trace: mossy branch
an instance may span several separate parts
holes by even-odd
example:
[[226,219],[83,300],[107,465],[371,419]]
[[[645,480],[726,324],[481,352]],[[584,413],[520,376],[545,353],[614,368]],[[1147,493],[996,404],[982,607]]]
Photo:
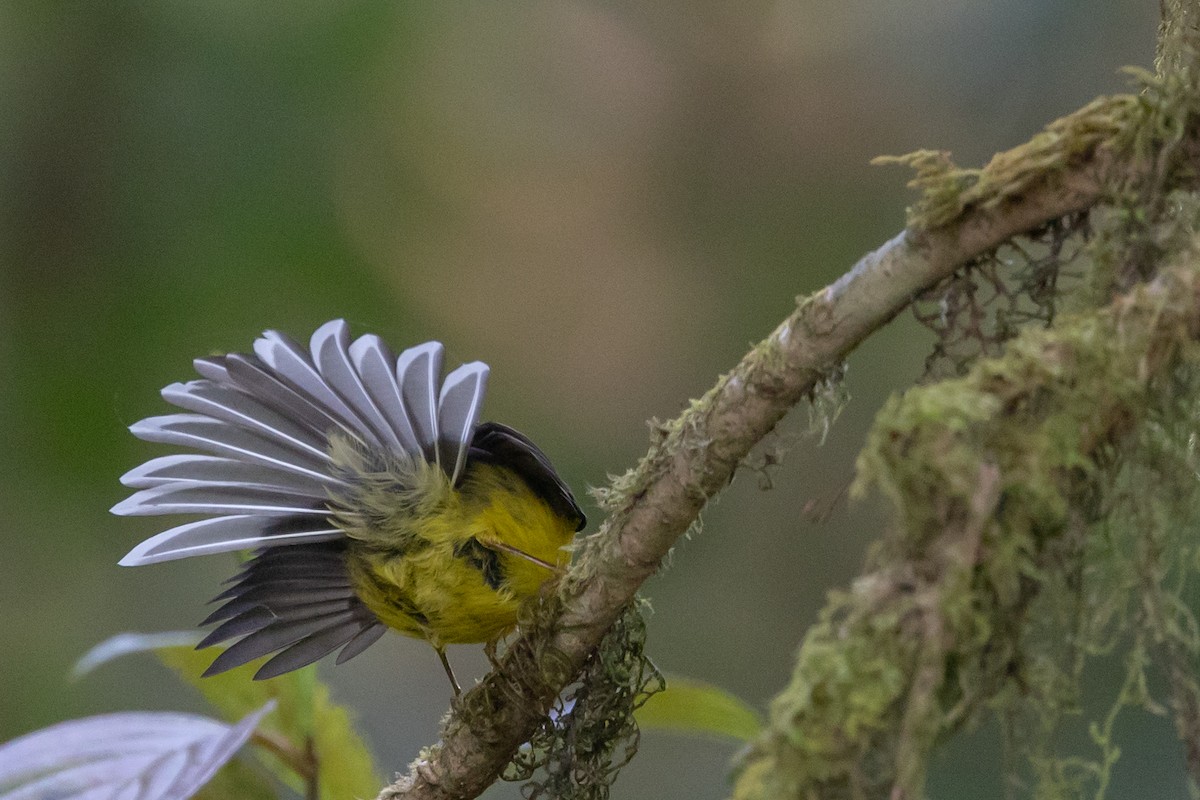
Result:
[[[1197,145],[1191,120],[1178,121],[1175,107],[1143,94],[1100,99],[1054,124],[1027,144],[998,156],[983,170],[962,171],[927,155],[911,156],[924,197],[911,212],[908,229],[859,261],[837,282],[798,301],[795,311],[678,418],[660,427],[648,453],[633,470],[615,481],[604,501],[610,517],[585,542],[555,597],[546,599],[493,672],[459,701],[445,723],[441,743],[427,749],[379,798],[464,798],[477,796],[499,775],[634,596],[712,496],[725,487],[750,451],[794,405],[808,396],[867,337],[884,326],[917,296],[1011,237],[1097,205],[1111,186],[1134,181],[1154,170],[1165,114],[1188,134],[1174,139],[1183,154],[1193,154]],[[863,578],[843,605],[834,606],[807,642],[794,684],[775,707],[775,726],[742,771],[738,794],[756,797],[774,775],[810,775],[814,787],[840,785],[856,797],[869,780],[854,759],[866,753],[903,762],[893,775],[900,798],[923,777],[923,756],[938,725],[945,653],[979,632],[970,627],[977,614],[954,604],[979,567],[977,539],[989,535],[990,513],[1005,491],[1013,464],[978,461],[947,477],[962,490],[962,503],[938,507],[928,526],[930,536],[892,564]],[[872,690],[824,695],[821,664],[854,663],[855,688]],[[1139,312],[1159,288],[1123,301],[1133,306],[1111,311],[1110,325],[1138,320],[1148,337],[1163,329],[1144,320]],[[1032,343],[1031,362],[1060,366],[1074,351],[1050,342]],[[1085,422],[1097,444],[1113,434],[1125,407],[1112,405],[1108,426]],[[1009,607],[1021,598],[1019,575],[995,575]],[[994,405],[957,410],[962,413],[995,413]],[[1175,287],[1194,300],[1194,284]],[[1161,324],[1177,326],[1191,320],[1176,316]],[[900,697],[907,697],[909,712],[898,715]],[[917,487],[890,487],[901,494]]]
[[[1020,662],[1019,642],[1028,608],[1044,584],[1059,579],[1055,571],[1074,562],[1059,558],[1063,540],[1080,531],[1079,511],[1102,473],[1098,462],[1155,406],[1155,394],[1172,391],[1170,373],[1185,358],[1195,365],[1200,354],[1200,254],[1192,250],[1180,264],[1114,302],[1106,311],[1064,317],[1050,330],[1030,330],[1010,343],[1005,356],[980,362],[966,377],[912,390],[882,410],[860,462],[860,481],[879,487],[897,509],[897,525],[872,556],[874,567],[831,603],[802,646],[791,684],[773,703],[770,727],[744,762],[734,795],[738,798],[921,797],[926,760],[935,743],[991,698]],[[1194,712],[1189,695],[1178,698],[1186,716]]]
[[[1197,222],[1194,202],[1167,203],[1173,188],[1195,189],[1197,103],[1194,50],[1186,40],[1163,48],[1178,73],[1140,77],[1147,89],[1135,98],[1101,99],[980,171],[959,170],[934,153],[909,156],[925,195],[909,214],[913,225],[942,225],[972,209],[1014,203],[1033,171],[1014,154],[1047,159],[1060,143],[1068,164],[1074,156],[1073,129],[1085,143],[1099,130],[1110,147],[1119,140],[1142,168],[1108,173],[1118,210],[1106,235],[1111,252],[1093,254],[1114,261],[1109,286],[1131,288],[1106,307],[1059,316],[1050,329],[1029,328],[1007,344],[1001,357],[976,362],[965,377],[908,391],[884,408],[859,462],[859,486],[879,488],[896,510],[895,526],[873,552],[871,566],[847,593],[835,595],[802,644],[791,684],[774,700],[769,728],[740,763],[735,798],[922,798],[926,766],[935,744],[1015,687],[1049,705],[1060,702],[1052,689],[1028,680],[1059,676],[1029,665],[1042,656],[1025,651],[1040,593],[1056,588],[1069,600],[1082,591],[1080,571],[1097,503],[1110,479],[1105,465],[1166,407],[1195,408],[1188,384],[1177,377],[1200,369],[1200,246],[1190,233]],[[1200,786],[1200,693],[1195,676],[1195,637],[1178,631],[1191,617],[1164,586],[1164,567],[1180,556],[1155,552],[1140,557],[1141,622],[1127,686],[1096,736],[1105,759],[1093,769],[1101,797],[1117,750],[1111,743],[1112,721],[1123,704],[1152,702],[1142,694],[1146,650],[1160,653],[1191,780]],[[1048,796],[1071,795],[1060,769],[1092,770],[1078,758],[1061,766],[1046,759]],[[1136,127],[1097,125],[1096,115],[1142,119]],[[1195,496],[1190,470],[1179,479],[1182,493]],[[1182,36],[1190,27],[1164,26]]]

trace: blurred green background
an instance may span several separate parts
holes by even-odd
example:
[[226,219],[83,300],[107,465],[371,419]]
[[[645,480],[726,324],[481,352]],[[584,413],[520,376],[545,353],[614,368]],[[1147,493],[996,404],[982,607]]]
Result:
[[[120,708],[200,708],[199,701],[148,659],[120,661],[76,684],[65,677],[75,658],[118,631],[191,627],[233,562],[222,557],[126,570],[115,562],[162,521],[110,517],[123,471],[166,450],[133,440],[124,427],[166,409],[157,389],[189,375],[192,356],[247,347],[266,326],[302,335],[337,316],[400,347],[434,337],[446,343],[452,363],[481,358],[493,366],[488,415],[530,433],[580,492],[629,467],[647,446],[646,419],[673,416],[791,310],[794,296],[820,287],[902,227],[906,173],[867,166],[871,156],[928,147],[951,149],[961,164],[977,164],[1100,93],[1124,90],[1121,64],[1151,65],[1157,3],[1026,0],[1015,2],[579,2],[450,3],[115,0],[59,3],[13,0],[0,4],[0,567],[0,740],[65,718]],[[761,708],[788,678],[795,646],[829,590],[850,581],[883,520],[876,505],[838,503],[869,420],[884,398],[916,378],[929,340],[905,317],[852,357],[848,385],[854,399],[823,447],[799,438],[807,423],[802,411],[781,427],[793,447],[767,493],[746,473],[704,515],[704,530],[677,547],[668,569],[644,588],[654,605],[650,649],[662,669],[716,682]],[[356,709],[383,768],[400,770],[435,734],[449,694],[432,650],[392,635],[351,664],[323,670],[338,697]],[[622,798],[721,797],[733,744],[650,733],[613,793]],[[1124,752],[1113,796],[1184,798],[1180,754],[1169,721],[1131,711],[1119,727]],[[1003,797],[996,735],[987,725],[939,754],[929,788],[933,798]],[[485,669],[478,647],[450,651],[463,678]],[[804,506],[835,507],[825,523],[804,515]]]

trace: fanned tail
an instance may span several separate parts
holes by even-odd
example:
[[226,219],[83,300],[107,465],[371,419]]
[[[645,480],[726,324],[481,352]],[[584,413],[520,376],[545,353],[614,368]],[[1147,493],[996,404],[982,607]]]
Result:
[[161,395],[184,412],[149,418],[130,426],[135,436],[148,441],[180,446],[199,452],[158,457],[129,472],[121,480],[136,492],[111,509],[122,516],[189,514],[207,517],[170,528],[138,544],[120,563],[131,566],[244,549],[259,550],[210,622],[221,623],[205,641],[206,645],[242,637],[216,659],[210,674],[276,652],[255,677],[269,677],[303,666],[340,647],[339,662],[354,656],[379,638],[385,628],[357,598],[345,572],[345,534],[333,522],[331,498],[346,496],[347,478],[338,474],[330,454],[331,437],[438,465],[456,483],[461,477],[477,426],[489,368],[480,362],[463,365],[442,379],[443,345],[433,341],[405,350],[396,358],[377,336],[365,335],[352,342],[346,322],[334,319],[314,331],[307,349],[280,332],[267,330],[254,344],[253,353],[201,358],[193,363],[202,379],[166,386]]

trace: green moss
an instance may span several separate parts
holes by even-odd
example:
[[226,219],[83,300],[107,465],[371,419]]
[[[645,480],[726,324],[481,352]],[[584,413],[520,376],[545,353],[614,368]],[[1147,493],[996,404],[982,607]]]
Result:
[[997,208],[1022,196],[1032,189],[1054,179],[1063,170],[1092,155],[1100,147],[1126,147],[1131,130],[1141,130],[1144,125],[1144,104],[1133,94],[1098,98],[1074,113],[1053,122],[1043,131],[1021,146],[998,154],[982,169],[964,169],[955,165],[946,151],[922,150],[899,156],[881,156],[872,162],[878,164],[904,164],[914,169],[916,175],[909,185],[921,192],[921,197],[908,211],[909,228],[927,230],[949,225],[969,210]]
[[917,230],[929,230],[953,224],[971,210],[993,210],[1018,200],[1037,187],[1053,184],[1065,170],[1095,156],[1100,150],[1109,150],[1147,168],[1164,153],[1171,155],[1193,123],[1200,106],[1192,75],[1187,69],[1160,77],[1135,68],[1127,68],[1140,93],[1100,97],[1072,114],[1054,121],[1022,146],[997,154],[983,169],[966,169],[956,166],[945,151],[919,150],[902,156],[879,156],[872,163],[907,165],[917,173],[909,185],[922,193],[917,202],[908,209],[908,227]]
[[[1030,606],[1044,594],[1058,604],[1059,612],[1037,614],[1064,624],[1056,634],[1069,643],[1079,619],[1063,599],[1078,598],[1088,522],[1100,517],[1117,458],[1157,416],[1154,410],[1180,390],[1179,382],[1162,380],[1191,364],[1195,298],[1200,290],[1200,266],[1192,254],[1177,267],[1104,311],[1061,316],[1052,330],[1023,330],[1000,358],[979,360],[965,377],[914,389],[890,401],[881,411],[859,461],[858,493],[877,486],[896,509],[896,524],[872,552],[871,569],[847,594],[835,596],[801,647],[792,681],[772,706],[770,729],[755,745],[737,782],[736,797],[878,797],[894,780],[919,791],[925,760],[938,738],[979,715],[987,705],[1035,701],[1048,709],[1066,709],[1078,700],[1075,650],[1061,645],[1039,664]],[[1084,773],[1094,785],[1115,753],[1101,725],[1096,739],[1102,757],[1084,769],[1039,752],[1033,760],[1046,797],[1074,797],[1065,787]],[[996,475],[996,501],[980,510],[981,475]],[[1127,594],[1127,586],[1104,586],[1092,591]],[[1192,498],[1196,480],[1189,472],[1182,486]],[[1003,691],[1017,681],[1023,691]]]

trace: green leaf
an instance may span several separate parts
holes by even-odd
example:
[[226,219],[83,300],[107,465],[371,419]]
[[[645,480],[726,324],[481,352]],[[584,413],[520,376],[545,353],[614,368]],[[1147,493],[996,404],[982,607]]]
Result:
[[194,800],[227,800],[232,797],[241,800],[279,800],[280,794],[269,777],[261,767],[244,758],[238,758],[229,762],[194,796]]
[[314,749],[320,759],[320,771],[318,781],[321,798],[373,798],[387,782],[381,779],[376,769],[370,752],[354,727],[350,712],[346,707],[330,701],[328,687],[317,681],[313,693]]
[[668,676],[666,689],[651,696],[634,714],[642,729],[657,729],[688,733],[711,734],[747,742],[758,735],[763,725],[760,714],[746,703],[717,686],[688,678]]
[[[263,729],[280,735],[299,753],[305,753],[310,736],[318,765],[319,797],[373,797],[385,782],[378,776],[368,749],[354,727],[349,710],[331,701],[328,687],[317,678],[315,664],[268,680],[256,681],[252,678],[260,663],[253,662],[213,676],[201,678],[216,653],[210,650],[198,651],[191,648],[169,647],[157,651],[159,658],[178,673],[183,680],[196,687],[223,716],[236,718],[246,706],[253,707],[265,698],[276,699],[278,709],[264,721]],[[263,759],[273,771],[294,788],[299,788],[295,771],[276,758]]]
[[180,640],[185,634],[148,634],[124,633],[103,642],[82,658],[80,664],[89,669],[120,655],[150,651],[200,693],[225,719],[236,719],[272,700],[276,709],[263,720],[259,730],[285,747],[292,758],[284,758],[261,747],[255,749],[263,764],[290,788],[304,794],[303,779],[296,763],[304,760],[310,738],[316,759],[320,797],[373,797],[385,782],[378,775],[367,747],[355,729],[348,709],[331,701],[328,687],[317,679],[315,665],[260,682],[252,679],[259,664],[255,662],[209,677],[200,677],[222,648],[216,647],[198,651],[188,645],[179,646],[178,641],[192,642],[195,638]]

